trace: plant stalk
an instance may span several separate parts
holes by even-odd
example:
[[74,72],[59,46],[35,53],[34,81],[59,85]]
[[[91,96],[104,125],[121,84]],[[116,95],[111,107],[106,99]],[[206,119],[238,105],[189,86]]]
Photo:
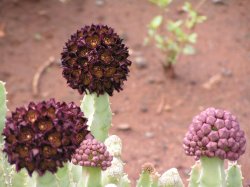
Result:
[[201,157],[200,162],[201,160],[201,175],[199,181],[199,187],[226,187],[225,182],[225,181],[224,160],[222,160],[217,157],[210,158],[206,157]]
[[[84,181],[85,183],[84,187],[102,187],[102,177],[101,168],[97,167],[86,167],[87,176],[86,177],[86,181]],[[83,171],[83,175],[86,175],[85,171]]]
[[108,135],[109,128],[111,127],[112,114],[110,106],[109,97],[110,96],[106,93],[102,95],[96,96],[98,95],[94,93],[92,94],[87,94],[85,95],[81,104],[81,108],[85,115],[88,119],[88,124],[91,132],[95,138],[96,139],[102,142],[104,142]]

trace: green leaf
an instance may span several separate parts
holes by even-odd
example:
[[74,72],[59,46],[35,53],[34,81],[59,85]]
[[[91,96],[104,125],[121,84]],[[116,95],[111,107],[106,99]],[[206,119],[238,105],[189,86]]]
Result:
[[192,7],[191,3],[187,2],[185,2],[182,8],[184,11],[188,12],[193,9],[192,8]]
[[173,22],[175,21],[169,21],[167,25],[167,29],[171,32],[175,31],[176,29],[180,28],[180,27],[183,23],[183,21],[181,20],[176,20],[178,21]]
[[158,35],[155,35],[155,39],[157,43],[162,44],[164,43],[164,37],[160,35],[156,34]]
[[183,49],[183,53],[186,55],[191,55],[195,54],[196,51],[195,50],[193,47],[194,46],[188,45],[186,45]]
[[151,38],[152,37],[155,35],[155,30],[151,29],[148,30],[148,34]]
[[148,0],[152,3],[153,3],[158,6],[162,8],[166,8],[172,1],[173,0]]
[[191,43],[196,43],[197,39],[197,33],[193,33],[188,36],[188,41]]
[[157,15],[159,16],[155,16],[150,23],[149,26],[150,29],[155,29],[153,30],[158,29],[158,27],[162,24],[163,18],[161,15]]
[[208,18],[205,16],[198,16],[197,19],[196,23],[197,22],[198,23],[202,23]]

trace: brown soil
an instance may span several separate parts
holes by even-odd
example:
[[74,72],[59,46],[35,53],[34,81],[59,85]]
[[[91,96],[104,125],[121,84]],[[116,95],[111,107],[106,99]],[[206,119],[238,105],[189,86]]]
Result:
[[[11,110],[20,105],[26,104],[31,100],[40,100],[54,97],[58,100],[79,102],[82,97],[75,91],[67,87],[65,81],[61,75],[61,68],[57,65],[51,66],[43,75],[39,84],[40,96],[36,97],[32,96],[32,80],[38,68],[52,56],[59,59],[62,47],[70,34],[83,25],[94,23],[104,23],[114,28],[118,33],[124,37],[132,52],[131,57],[132,62],[139,55],[146,59],[148,67],[141,69],[133,64],[129,78],[124,87],[124,91],[115,94],[112,98],[112,109],[115,114],[113,118],[113,126],[110,134],[118,134],[123,139],[123,158],[126,163],[126,171],[134,182],[137,178],[142,164],[146,162],[152,162],[160,173],[173,166],[178,168],[184,180],[188,178],[187,174],[190,167],[194,162],[193,158],[185,156],[182,146],[182,140],[193,116],[207,107],[211,106],[228,109],[238,116],[250,143],[250,128],[249,124],[250,114],[250,68],[249,64],[250,56],[250,0],[228,0],[222,5],[215,5],[209,0],[200,8],[200,12],[207,16],[208,20],[196,28],[199,35],[198,42],[196,46],[197,52],[195,56],[183,56],[175,66],[175,71],[178,75],[178,79],[168,79],[164,76],[164,72],[161,63],[164,56],[152,45],[143,48],[142,44],[147,31],[146,26],[150,19],[159,13],[158,8],[144,0],[106,0],[103,6],[97,6],[94,0],[72,0],[67,3],[62,3],[56,0],[0,0],[0,26],[4,25],[5,36],[0,38],[0,80],[7,81],[8,97],[9,101],[8,105]],[[250,149],[248,146],[246,154],[240,160],[245,178],[245,183],[250,180]],[[181,6],[182,0],[175,0],[171,6],[170,13],[173,18],[178,18],[177,9]],[[126,123],[132,128],[126,131],[118,129],[119,125]],[[212,77],[210,89],[205,89],[202,85]],[[216,81],[213,81],[216,74]]]

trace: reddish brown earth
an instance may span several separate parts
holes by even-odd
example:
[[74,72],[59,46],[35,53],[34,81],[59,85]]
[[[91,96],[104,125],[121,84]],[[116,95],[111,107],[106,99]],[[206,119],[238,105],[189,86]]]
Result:
[[[83,25],[94,23],[104,23],[112,27],[126,39],[126,43],[132,51],[130,59],[135,62],[136,57],[141,56],[146,59],[147,67],[143,69],[138,68],[134,63],[131,68],[130,76],[124,87],[124,91],[115,94],[112,98],[112,109],[115,114],[113,118],[113,126],[110,134],[118,134],[123,139],[123,158],[126,163],[126,170],[133,181],[137,178],[142,164],[146,162],[152,162],[160,173],[173,166],[178,168],[184,180],[188,178],[187,174],[190,167],[194,162],[193,158],[185,156],[182,146],[182,140],[192,117],[207,107],[211,106],[228,109],[238,116],[250,143],[250,68],[249,64],[250,58],[250,0],[225,0],[225,5],[216,5],[208,0],[200,7],[200,12],[208,17],[207,21],[196,28],[199,38],[196,46],[197,52],[194,56],[182,57],[175,67],[178,76],[176,80],[167,79],[164,75],[161,63],[163,56],[153,45],[143,48],[142,43],[147,31],[146,26],[151,18],[159,13],[158,8],[144,0],[126,0],[120,1],[108,0],[101,6],[97,6],[94,0],[72,0],[67,3],[62,3],[56,0],[51,1],[45,0],[0,0],[0,25],[6,35],[0,38],[0,80],[7,81],[8,97],[9,101],[8,106],[12,111],[17,106],[26,104],[31,100],[41,100],[53,97],[61,101],[74,101],[78,104],[82,97],[75,91],[67,87],[66,82],[61,75],[61,69],[56,65],[49,68],[42,76],[39,86],[40,93],[38,97],[32,96],[32,80],[39,67],[45,63],[51,55],[59,60],[62,47],[70,34]],[[250,149],[248,145],[246,154],[240,159],[246,184],[250,179]],[[177,10],[183,1],[177,0],[171,6],[170,12],[171,18],[178,18]],[[204,89],[202,85],[215,75],[220,78],[210,90]],[[130,126],[131,130],[119,130],[118,126],[126,124]]]

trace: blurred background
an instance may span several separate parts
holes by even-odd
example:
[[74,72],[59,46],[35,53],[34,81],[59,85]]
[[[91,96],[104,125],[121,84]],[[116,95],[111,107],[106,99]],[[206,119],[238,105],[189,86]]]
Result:
[[[67,86],[66,81],[61,75],[60,60],[60,54],[65,43],[72,33],[83,26],[95,23],[106,24],[114,29],[124,40],[130,51],[130,59],[133,63],[128,81],[124,84],[124,90],[120,93],[115,93],[111,99],[114,116],[111,134],[118,134],[123,139],[123,159],[126,163],[126,170],[132,180],[137,179],[143,163],[152,162],[160,173],[172,167],[178,168],[184,180],[188,178],[190,166],[194,163],[194,159],[185,155],[182,146],[182,141],[193,116],[210,106],[227,109],[237,116],[250,143],[250,46],[250,0],[225,0],[221,2],[189,0],[192,5],[200,4],[198,12],[207,17],[206,21],[195,28],[198,38],[195,48],[195,54],[189,56],[181,55],[174,67],[177,76],[173,79],[166,76],[162,66],[164,55],[162,51],[156,48],[154,42],[147,45],[143,44],[148,34],[148,25],[154,16],[162,13],[162,9],[146,0],[0,0],[0,80],[5,81],[8,92],[8,107],[12,110],[21,105],[25,105],[32,100],[38,101],[52,98],[68,102],[73,101],[79,104],[82,96]],[[184,2],[183,0],[173,0],[163,18],[174,20],[182,17],[180,10]],[[247,151],[239,161],[242,166],[245,186],[250,183],[250,149],[248,145]]]

